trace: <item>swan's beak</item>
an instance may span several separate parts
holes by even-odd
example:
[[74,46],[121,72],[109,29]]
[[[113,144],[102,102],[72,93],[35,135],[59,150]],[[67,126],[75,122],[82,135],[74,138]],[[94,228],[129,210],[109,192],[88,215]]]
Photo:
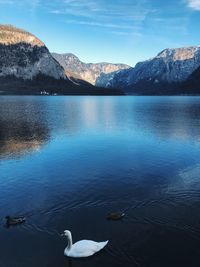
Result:
[[59,235],[62,237],[65,236],[65,233],[63,233]]

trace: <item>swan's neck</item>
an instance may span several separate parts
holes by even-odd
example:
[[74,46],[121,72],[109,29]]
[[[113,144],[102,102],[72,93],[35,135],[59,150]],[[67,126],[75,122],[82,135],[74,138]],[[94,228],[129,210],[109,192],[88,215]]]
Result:
[[67,233],[67,235],[66,236],[68,241],[67,250],[70,250],[72,246],[72,237],[71,233]]

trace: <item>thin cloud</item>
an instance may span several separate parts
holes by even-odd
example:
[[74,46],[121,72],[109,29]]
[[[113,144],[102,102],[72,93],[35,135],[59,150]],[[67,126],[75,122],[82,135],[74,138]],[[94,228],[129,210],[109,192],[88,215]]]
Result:
[[0,0],[0,5],[12,5],[17,7],[21,7],[26,6],[28,7],[30,11],[33,11],[40,6],[40,1],[42,0],[20,0],[22,1],[14,0]]
[[77,8],[89,8],[91,12],[92,11],[97,11],[99,10],[99,6],[98,2],[94,1],[90,0],[92,1],[76,0],[64,0],[64,4],[65,4],[72,7]]
[[149,21],[152,26],[152,29],[156,30],[160,29],[161,26],[159,25],[162,25],[162,29],[168,32],[179,32],[179,33],[184,35],[188,35],[188,31],[189,17],[187,16],[179,16],[175,17],[159,17],[151,18]]
[[121,29],[133,29],[133,26],[127,25],[116,24],[108,23],[103,23],[90,21],[86,21],[72,20],[65,20],[66,23],[73,24],[84,25],[96,27],[112,28]]
[[120,36],[131,36],[134,37],[132,36],[137,37],[139,38],[143,36],[142,35],[140,32],[132,32],[118,31],[111,31],[111,35],[112,34]]
[[187,0],[188,7],[189,7],[194,10],[199,11],[200,11],[200,0]]
[[123,1],[118,1],[113,4],[113,1],[101,0],[100,1],[94,0],[61,0],[58,5],[51,5],[49,12],[58,16],[61,16],[62,20],[66,23],[96,27],[108,28],[113,29],[113,34],[124,35],[128,35],[127,30],[133,31],[137,31],[138,36],[139,36],[142,24],[144,22],[148,15],[155,12],[155,9],[151,8],[147,3],[147,0],[135,0],[129,1],[125,6]]
[[86,18],[92,17],[98,19],[123,19],[121,20],[140,22],[145,20],[146,16],[151,12],[154,12],[150,9],[145,6],[146,0],[139,1],[135,0],[130,4],[126,4],[125,6],[123,2],[114,3],[103,0],[102,1],[86,0],[63,0],[57,5],[55,9],[51,9],[49,12],[55,14],[70,15],[78,17],[88,17]]

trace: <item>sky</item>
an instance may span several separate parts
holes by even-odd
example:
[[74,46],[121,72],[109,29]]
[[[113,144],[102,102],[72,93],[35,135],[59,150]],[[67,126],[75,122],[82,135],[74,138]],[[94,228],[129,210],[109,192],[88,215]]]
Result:
[[97,62],[125,63],[134,66],[137,62],[142,61],[155,56],[161,51],[166,48],[171,48],[200,45],[200,0],[50,0],[0,0],[0,23],[13,25],[31,32],[44,42],[51,52],[66,53],[73,53],[79,57],[83,62]]

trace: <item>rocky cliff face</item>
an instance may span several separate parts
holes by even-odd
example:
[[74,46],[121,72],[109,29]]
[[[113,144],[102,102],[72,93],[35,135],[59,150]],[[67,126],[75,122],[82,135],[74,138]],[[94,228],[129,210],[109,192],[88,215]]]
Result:
[[96,86],[98,86],[108,88],[126,88],[128,85],[129,77],[133,68],[130,67],[130,68],[109,73],[103,73],[97,78],[96,82]]
[[23,78],[24,80],[31,79],[35,77],[39,74],[41,74],[52,77],[56,79],[66,79],[66,77],[63,69],[51,55],[45,45],[37,38],[33,35],[29,33],[11,26],[0,26],[0,77],[10,76],[8,75],[14,76],[17,78]]
[[[186,81],[190,76],[200,65],[200,47],[186,47],[188,48],[167,49],[158,54],[155,58],[136,64],[135,68],[130,68],[130,69],[117,72],[109,83],[105,84],[105,86],[109,87],[124,88],[128,88],[128,91],[134,90],[134,92],[138,90],[143,90],[143,87],[146,87],[145,90],[151,87],[152,91],[153,87],[158,89],[162,86],[170,88],[176,84],[180,84]],[[104,78],[105,82],[106,82],[105,76]]]
[[30,33],[27,32],[9,25],[0,25],[0,94],[39,94],[46,91],[50,94],[61,94],[82,95],[87,94],[93,95],[110,94],[121,94],[121,92],[114,90],[106,90],[94,87],[90,84],[78,78],[68,78],[63,67],[56,61],[47,48],[39,39]]
[[62,54],[52,53],[53,57],[62,65],[65,70],[68,77],[73,77],[82,79],[94,85],[101,86],[101,84],[100,83],[96,83],[97,79],[103,74],[111,73],[122,69],[126,69],[130,67],[129,66],[124,64],[120,64],[100,63],[95,64],[91,63],[84,63],[79,60],[79,58],[74,55],[69,53],[65,54]]
[[170,83],[173,82],[182,82],[188,78],[195,69],[197,69],[200,64],[200,47],[187,47],[189,48],[167,49],[158,54],[155,58],[137,64],[133,70],[129,81],[129,85],[134,84],[141,80],[148,79],[156,79],[158,83],[160,81],[165,81]]

